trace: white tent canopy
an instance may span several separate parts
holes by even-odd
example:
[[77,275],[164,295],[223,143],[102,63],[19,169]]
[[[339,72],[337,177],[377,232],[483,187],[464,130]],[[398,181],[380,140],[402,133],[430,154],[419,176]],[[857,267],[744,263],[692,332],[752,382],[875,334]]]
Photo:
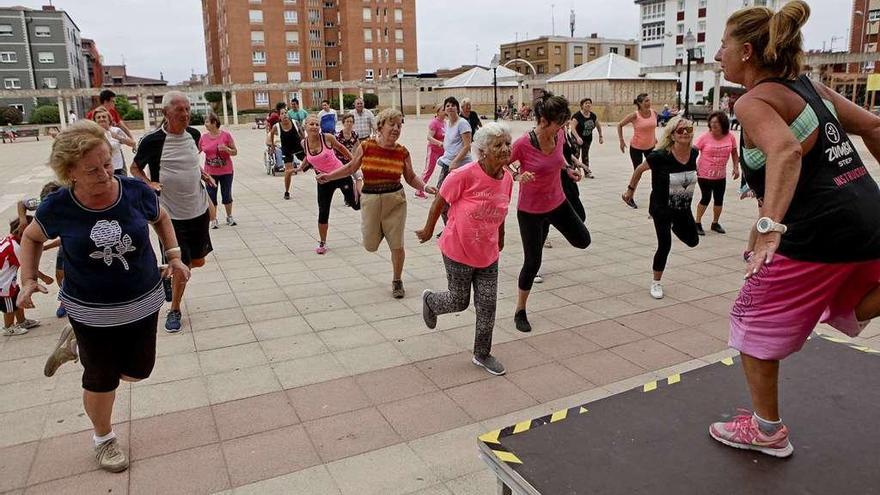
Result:
[[[493,87],[493,70],[480,67],[475,67],[463,73],[444,81],[441,86],[444,88],[468,88]],[[497,83],[499,87],[518,87],[515,77],[522,77],[523,75],[513,70],[500,65],[497,69]]]
[[617,54],[610,53],[587,63],[579,66],[549,79],[547,83],[605,80],[625,80],[640,79],[663,80],[677,80],[674,74],[648,74],[642,77],[640,74],[644,64]]

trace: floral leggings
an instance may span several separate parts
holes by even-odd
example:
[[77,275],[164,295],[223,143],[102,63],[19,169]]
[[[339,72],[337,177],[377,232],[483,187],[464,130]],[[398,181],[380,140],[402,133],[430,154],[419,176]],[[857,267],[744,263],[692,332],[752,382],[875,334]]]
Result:
[[476,311],[476,327],[474,349],[474,355],[484,357],[490,354],[496,309],[497,297],[498,261],[484,268],[475,268],[455,261],[443,255],[448,281],[448,291],[430,293],[426,299],[426,303],[431,310],[438,315],[464,311],[469,305],[471,286],[473,286],[474,298],[474,303]]

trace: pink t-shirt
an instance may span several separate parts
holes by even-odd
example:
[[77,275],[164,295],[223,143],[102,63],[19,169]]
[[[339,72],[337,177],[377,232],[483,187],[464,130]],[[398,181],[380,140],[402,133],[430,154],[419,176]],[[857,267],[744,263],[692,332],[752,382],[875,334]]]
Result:
[[477,268],[486,268],[499,258],[498,239],[498,230],[505,220],[512,194],[513,179],[510,173],[505,171],[502,179],[496,179],[487,175],[478,162],[472,162],[451,171],[442,184],[439,193],[449,205],[448,218],[439,242],[441,252],[454,261]]
[[205,153],[205,162],[204,171],[210,175],[227,175],[233,173],[233,163],[229,153],[220,151],[218,146],[223,145],[231,147],[233,143],[233,137],[227,132],[221,130],[217,136],[213,136],[207,132],[202,134],[199,143],[199,149]]
[[[435,117],[430,121],[428,128],[432,133],[432,137],[442,142],[444,140],[445,132],[445,122],[443,119],[439,119]],[[429,150],[438,151],[443,152],[443,146],[441,145],[429,144]]]
[[565,135],[564,129],[560,128],[556,137],[556,147],[548,156],[531,144],[529,132],[525,134],[512,143],[511,162],[520,161],[520,172],[533,172],[534,180],[524,183],[520,183],[518,205],[518,210],[535,214],[545,213],[553,210],[565,201],[565,197],[561,184],[560,171],[566,164],[563,154]]
[[736,139],[732,133],[723,136],[719,139],[715,139],[710,132],[706,132],[697,138],[694,145],[700,152],[697,162],[697,172],[699,178],[708,179],[724,179],[726,175],[726,165],[732,153],[736,148],[737,144]]
[[636,117],[633,122],[634,134],[630,143],[630,147],[642,150],[649,150],[653,149],[657,142],[656,136],[657,120],[656,112],[651,109],[651,115],[646,118],[641,116],[638,111],[635,113]]

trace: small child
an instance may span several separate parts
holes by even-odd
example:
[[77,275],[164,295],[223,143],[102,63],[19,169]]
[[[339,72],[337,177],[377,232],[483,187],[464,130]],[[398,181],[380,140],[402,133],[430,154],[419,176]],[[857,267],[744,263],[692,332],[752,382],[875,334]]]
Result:
[[[19,224],[19,230],[18,234],[20,237],[30,222],[27,212],[35,212],[40,203],[50,194],[60,189],[61,185],[58,182],[50,181],[43,186],[38,197],[26,197],[22,200],[18,202],[17,209]],[[44,246],[44,250],[47,250],[58,247],[59,249],[56,258],[55,278],[60,288],[64,277],[63,254],[60,248],[60,239],[55,239],[47,242]],[[63,305],[64,304],[60,302],[55,314],[59,318],[63,318],[66,314],[66,310]]]
[[[32,328],[39,326],[39,321],[26,319],[22,308],[17,307],[16,300],[19,293],[19,286],[17,282],[19,263],[18,256],[20,252],[20,235],[19,231],[20,223],[17,218],[10,222],[10,234],[0,240],[0,309],[3,313],[4,321],[3,336],[24,335]],[[54,280],[38,271],[38,275],[44,283],[50,284]]]

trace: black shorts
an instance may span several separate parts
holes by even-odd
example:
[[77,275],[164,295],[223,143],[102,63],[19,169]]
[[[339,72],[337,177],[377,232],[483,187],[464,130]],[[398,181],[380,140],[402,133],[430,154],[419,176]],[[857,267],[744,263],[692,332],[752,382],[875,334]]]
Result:
[[56,249],[58,249],[56,256],[56,268],[55,266],[56,271],[63,271],[64,269],[64,260],[63,251],[61,247],[60,246]]
[[19,291],[19,288],[15,285],[10,292],[10,296],[6,297],[0,297],[0,312],[7,314],[11,314],[15,312],[18,308],[16,302]]
[[172,219],[172,223],[174,230],[181,252],[181,259],[184,264],[189,265],[193,260],[204,258],[213,251],[209,231],[209,212],[206,210],[204,214],[189,220],[176,220]]
[[135,322],[120,326],[104,328],[92,327],[77,322],[71,318],[69,320],[77,339],[79,357],[83,366],[82,385],[85,390],[98,393],[111,392],[118,387],[121,375],[137,379],[144,379],[149,377],[153,369],[156,355],[156,334],[158,319],[158,311],[151,315]]
[[284,164],[291,163],[295,166],[302,162],[305,157],[304,153],[299,151],[295,152],[282,149],[282,160]]

